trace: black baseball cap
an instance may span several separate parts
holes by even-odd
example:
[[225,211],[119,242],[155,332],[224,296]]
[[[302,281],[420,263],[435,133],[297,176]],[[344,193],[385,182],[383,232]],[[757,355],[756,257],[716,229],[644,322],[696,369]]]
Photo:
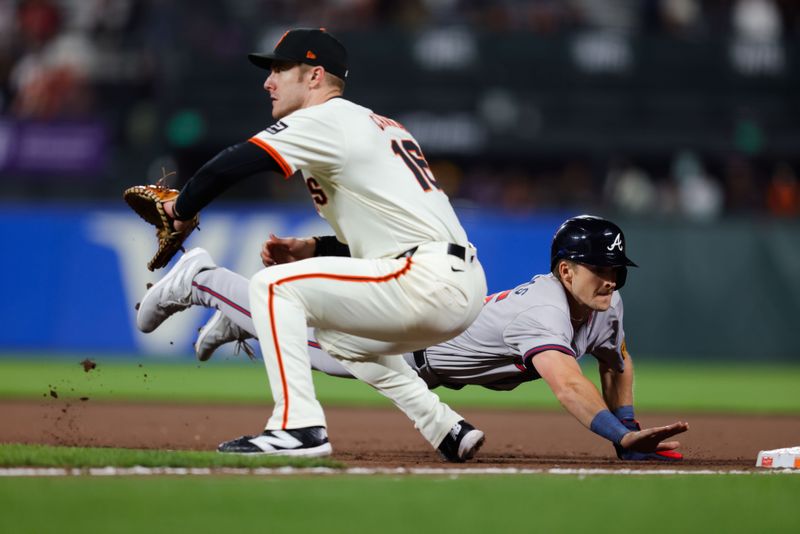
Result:
[[304,28],[287,31],[281,38],[272,53],[248,53],[248,59],[255,65],[261,68],[271,69],[273,60],[295,62],[324,67],[326,71],[342,79],[346,78],[348,73],[347,64],[347,52],[341,42],[323,28],[314,29]]

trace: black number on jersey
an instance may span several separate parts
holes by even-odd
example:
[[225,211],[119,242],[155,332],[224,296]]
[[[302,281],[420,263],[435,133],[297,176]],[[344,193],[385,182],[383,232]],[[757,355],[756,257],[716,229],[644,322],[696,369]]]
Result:
[[411,140],[403,140],[399,142],[396,140],[392,140],[391,145],[393,152],[402,158],[403,162],[408,166],[424,191],[431,191],[432,188],[441,189],[434,177],[426,160],[419,146]]

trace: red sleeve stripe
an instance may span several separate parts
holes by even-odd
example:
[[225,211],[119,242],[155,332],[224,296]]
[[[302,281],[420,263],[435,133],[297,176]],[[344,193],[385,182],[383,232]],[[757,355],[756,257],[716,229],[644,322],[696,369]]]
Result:
[[278,164],[284,174],[285,178],[289,178],[293,173],[292,168],[280,154],[279,152],[266,142],[256,137],[251,137],[248,141],[254,144],[267,152]]
[[495,301],[495,302],[499,302],[507,298],[511,291],[512,290],[506,290],[500,293],[499,293]]
[[567,347],[561,345],[549,344],[532,348],[525,353],[522,360],[524,369],[525,368],[535,371],[535,368],[532,362],[532,359],[535,355],[545,351],[554,350],[565,354],[574,358],[576,357],[574,351]]
[[550,350],[554,350],[568,355],[574,358],[576,356],[573,350],[567,347],[561,345],[553,344],[549,344],[532,348],[526,352],[523,358],[523,361],[526,361],[533,356],[539,353]]

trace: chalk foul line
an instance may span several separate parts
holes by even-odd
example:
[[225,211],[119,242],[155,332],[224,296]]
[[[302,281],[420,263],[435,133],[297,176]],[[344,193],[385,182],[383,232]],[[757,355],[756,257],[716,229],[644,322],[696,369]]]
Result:
[[560,475],[585,476],[608,475],[641,476],[710,475],[758,475],[781,474],[800,474],[800,469],[725,470],[651,469],[558,468],[541,469],[527,468],[480,468],[474,467],[452,468],[444,467],[402,468],[378,468],[356,467],[342,469],[324,468],[298,468],[290,467],[268,468],[191,468],[169,467],[109,467],[96,468],[70,468],[22,467],[0,468],[0,477],[55,477],[78,476],[158,476],[162,475],[177,476],[247,475],[264,476],[311,475],[441,475],[458,476],[481,475]]

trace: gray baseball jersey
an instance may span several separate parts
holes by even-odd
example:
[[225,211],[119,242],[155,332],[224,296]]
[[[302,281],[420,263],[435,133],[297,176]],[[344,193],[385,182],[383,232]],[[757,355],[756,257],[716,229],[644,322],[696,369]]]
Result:
[[407,360],[431,388],[440,385],[457,389],[469,384],[475,384],[497,390],[510,390],[522,383],[540,378],[530,360],[537,354],[549,350],[555,350],[577,358],[590,353],[617,371],[622,371],[627,355],[624,343],[622,299],[617,291],[613,295],[610,308],[605,311],[592,313],[588,321],[575,332],[571,322],[566,292],[558,279],[549,274],[535,276],[532,280],[513,289],[488,296],[479,316],[466,331],[453,339],[407,356]]
[[[532,280],[513,289],[488,296],[478,317],[465,332],[451,340],[414,353],[403,354],[405,359],[432,388],[441,385],[457,389],[469,384],[475,384],[498,390],[509,390],[524,382],[540,378],[530,362],[534,355],[547,350],[556,350],[577,358],[590,353],[618,371],[623,371],[626,354],[623,327],[623,303],[618,291],[613,294],[610,308],[603,312],[593,312],[588,322],[575,332],[570,321],[566,292],[560,283],[552,274],[537,276]],[[225,269],[219,268],[198,273],[193,284],[193,302],[221,310],[244,331],[255,337],[255,331],[247,304],[249,279]],[[308,347],[312,368],[333,376],[353,377],[340,362],[325,352],[316,341],[313,328],[308,330]]]

